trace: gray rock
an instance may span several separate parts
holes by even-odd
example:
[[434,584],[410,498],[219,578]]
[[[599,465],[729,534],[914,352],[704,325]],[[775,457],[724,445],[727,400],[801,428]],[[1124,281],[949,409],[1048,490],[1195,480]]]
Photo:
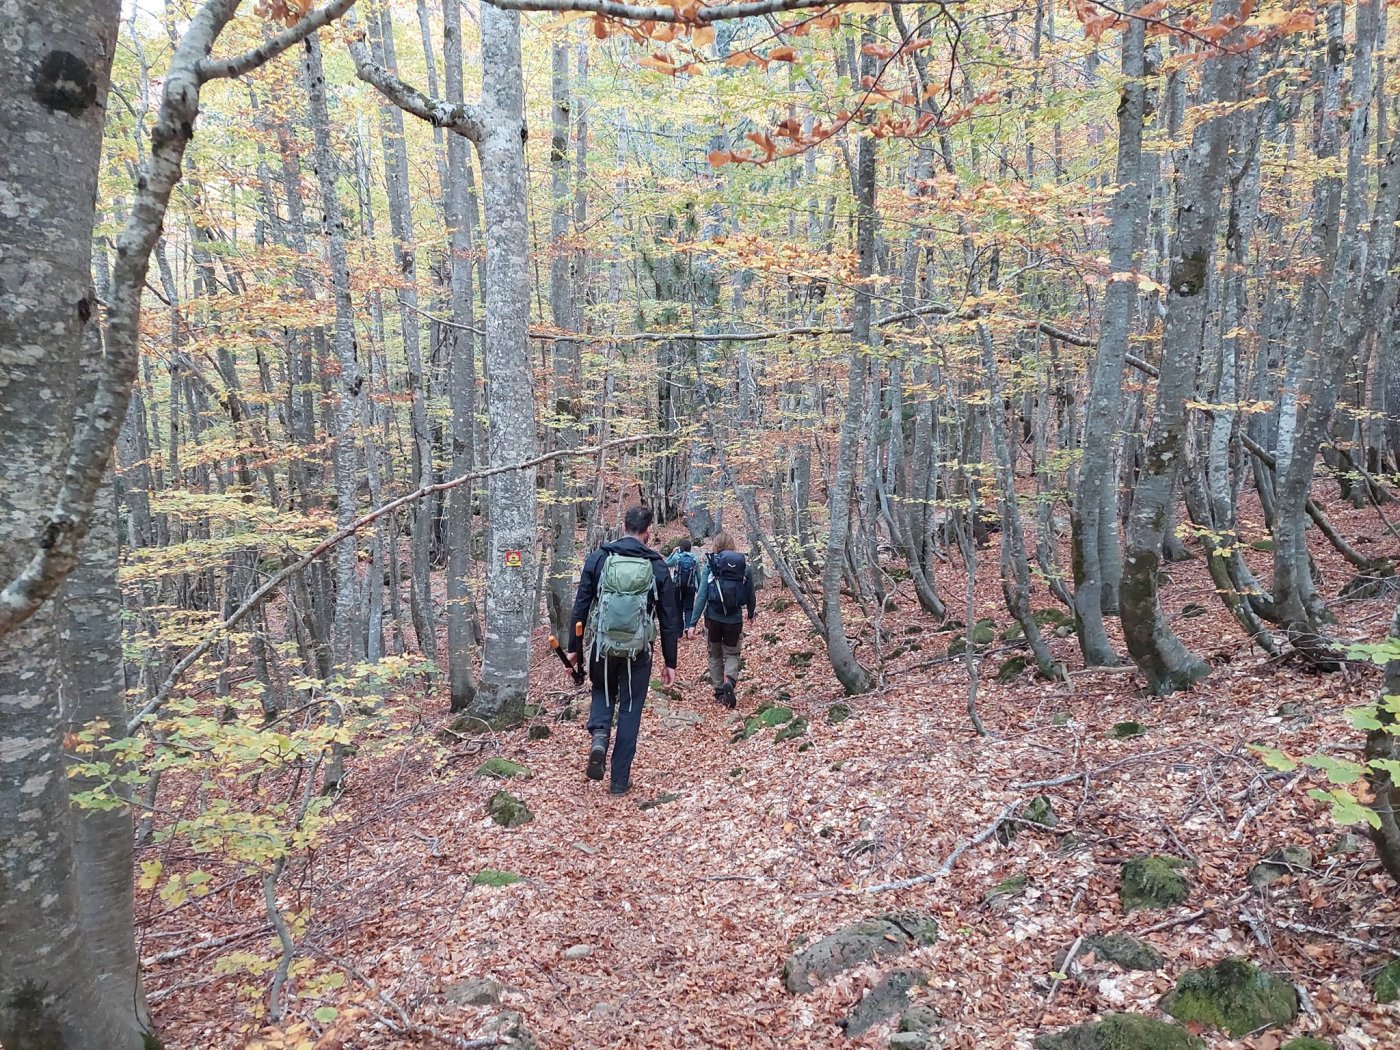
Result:
[[891,1050],[936,1050],[939,1045],[931,1036],[924,1032],[899,1032],[891,1036],[888,1045]]
[[916,947],[931,945],[938,939],[938,923],[934,917],[902,911],[859,921],[824,937],[790,957],[784,967],[784,979],[787,990],[796,995],[814,990],[814,980],[823,981],[858,965],[880,958],[904,954]]
[[1274,851],[1250,869],[1249,883],[1257,889],[1262,889],[1284,877],[1300,870],[1309,870],[1314,862],[1313,853],[1306,848],[1289,846]]
[[1129,970],[1156,971],[1164,965],[1165,959],[1156,949],[1145,943],[1125,934],[1108,934],[1089,938],[1085,943],[1085,949],[1092,952],[1097,957]]
[[485,977],[477,977],[449,984],[444,990],[445,999],[457,1005],[499,1005],[505,993],[505,987],[496,981]]
[[524,1023],[522,1015],[513,1011],[504,1011],[496,1016],[486,1027],[487,1034],[494,1034],[498,1040],[504,1040],[498,1044],[518,1050],[539,1050],[538,1043]]
[[585,958],[594,952],[594,946],[589,944],[578,944],[565,949],[562,954],[565,959],[574,960]]
[[870,988],[842,1023],[848,1037],[856,1037],[895,1014],[901,1014],[909,1008],[909,991],[927,983],[927,975],[921,970],[906,968],[891,971]]
[[917,1032],[927,1032],[937,1027],[942,1020],[933,1008],[925,1005],[915,1005],[906,1010],[900,1017],[899,1026],[900,1031],[908,1033]]

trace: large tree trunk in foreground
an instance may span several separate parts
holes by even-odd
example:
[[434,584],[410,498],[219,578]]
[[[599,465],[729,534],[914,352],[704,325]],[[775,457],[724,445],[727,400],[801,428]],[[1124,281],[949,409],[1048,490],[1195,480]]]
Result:
[[[5,53],[0,72],[0,187],[0,303],[0,555],[0,581],[13,580],[43,539],[39,534],[61,489],[73,434],[78,376],[85,329],[97,320],[90,275],[90,248],[109,72],[114,52],[120,4],[112,0],[75,0],[60,4],[30,0],[0,0]],[[61,744],[59,608],[51,601],[0,639],[0,1044],[8,1050],[86,1050],[91,1047],[137,1050],[142,1044],[134,997],[120,1010],[104,990],[117,981],[135,987],[135,968],[106,982],[83,921]]]

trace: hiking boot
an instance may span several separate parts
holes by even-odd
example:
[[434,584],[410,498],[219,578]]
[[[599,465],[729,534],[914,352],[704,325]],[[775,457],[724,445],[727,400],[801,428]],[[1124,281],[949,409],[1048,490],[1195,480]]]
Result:
[[722,687],[714,689],[714,699],[716,703],[725,706],[729,706],[726,690]]
[[737,704],[737,698],[735,688],[737,683],[735,679],[726,675],[724,685],[722,688],[723,697],[722,701],[727,708],[734,709]]
[[627,794],[630,790],[630,783],[621,785],[611,783],[609,791],[612,796],[619,796]]
[[609,740],[609,734],[596,731],[593,735],[586,771],[587,778],[594,781],[600,781],[603,777],[605,763]]

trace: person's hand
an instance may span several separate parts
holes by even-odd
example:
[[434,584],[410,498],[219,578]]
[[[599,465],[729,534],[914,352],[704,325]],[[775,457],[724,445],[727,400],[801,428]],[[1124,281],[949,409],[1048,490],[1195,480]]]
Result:
[[686,629],[684,633],[686,639],[690,640],[695,637],[696,629],[693,627]]
[[673,686],[676,673],[674,668],[670,667],[664,667],[661,674],[661,679],[663,686],[669,689]]

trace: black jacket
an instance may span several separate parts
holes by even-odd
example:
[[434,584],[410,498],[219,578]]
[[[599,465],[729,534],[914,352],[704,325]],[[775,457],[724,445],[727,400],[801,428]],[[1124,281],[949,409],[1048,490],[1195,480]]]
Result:
[[[693,627],[703,617],[718,623],[739,624],[743,622],[743,608],[727,615],[718,608],[710,609],[708,603],[708,587],[712,569],[712,555],[707,555],[700,564],[693,608],[683,612],[687,618],[686,627]],[[752,565],[746,562],[744,588],[740,604],[747,608],[748,618],[751,623],[756,613],[756,598]]]
[[582,637],[573,628],[573,624],[586,623],[590,609],[597,594],[604,560],[611,553],[634,557],[645,557],[651,560],[656,583],[657,596],[650,604],[660,623],[660,639],[665,666],[674,669],[677,664],[678,642],[682,628],[677,592],[666,563],[660,554],[631,535],[601,546],[588,556],[582,569],[570,622],[571,652],[582,652]]

